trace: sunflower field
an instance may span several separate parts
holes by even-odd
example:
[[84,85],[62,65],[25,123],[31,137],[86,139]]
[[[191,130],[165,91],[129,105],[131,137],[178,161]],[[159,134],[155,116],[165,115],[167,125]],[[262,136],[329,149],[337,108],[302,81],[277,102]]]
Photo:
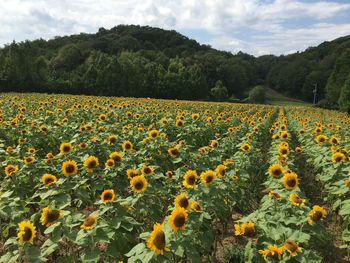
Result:
[[284,262],[349,262],[350,255],[350,116],[344,113],[308,107],[255,105],[240,104],[63,95],[5,94],[0,95],[0,262]]

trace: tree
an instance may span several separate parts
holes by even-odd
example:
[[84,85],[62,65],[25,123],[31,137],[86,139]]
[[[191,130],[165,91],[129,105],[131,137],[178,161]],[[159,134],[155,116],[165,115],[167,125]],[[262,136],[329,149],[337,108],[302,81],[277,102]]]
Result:
[[350,74],[349,72],[347,79],[344,84],[341,90],[341,94],[340,95],[339,100],[338,102],[341,110],[346,111],[349,113],[350,113]]
[[254,103],[264,103],[266,98],[265,89],[264,87],[260,86],[255,86],[249,93],[249,101],[253,102]]
[[211,90],[211,96],[212,96],[218,101],[222,101],[227,99],[228,97],[228,92],[227,88],[223,86],[223,84],[221,80],[218,80],[215,84],[215,85]]

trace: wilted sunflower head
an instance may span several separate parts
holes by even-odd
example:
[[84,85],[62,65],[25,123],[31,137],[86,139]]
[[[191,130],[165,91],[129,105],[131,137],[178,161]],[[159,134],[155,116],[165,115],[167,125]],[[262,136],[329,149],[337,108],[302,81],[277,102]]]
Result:
[[169,224],[171,228],[175,231],[184,230],[185,228],[186,221],[188,217],[187,211],[184,208],[180,207],[176,207],[175,210],[173,210],[169,218]]
[[108,189],[103,191],[100,197],[101,197],[101,201],[106,203],[110,202],[113,202],[115,198],[115,194],[113,190],[112,189]]
[[184,178],[183,184],[186,188],[190,189],[194,189],[195,185],[196,185],[196,181],[198,176],[196,171],[194,170],[189,170],[185,173]]
[[18,224],[19,230],[18,234],[17,235],[21,243],[28,243],[33,244],[33,241],[36,234],[36,228],[32,222],[28,221],[23,221]]
[[290,256],[293,257],[297,256],[301,251],[301,247],[299,247],[297,243],[293,240],[286,240],[283,245],[283,249],[289,252]]
[[143,176],[134,176],[130,181],[130,185],[132,189],[135,193],[142,193],[147,189],[148,183],[145,177]]

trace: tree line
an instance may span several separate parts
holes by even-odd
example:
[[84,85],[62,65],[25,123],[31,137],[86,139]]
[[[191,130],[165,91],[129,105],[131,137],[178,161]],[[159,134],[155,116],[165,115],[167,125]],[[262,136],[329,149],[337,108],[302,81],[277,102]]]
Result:
[[312,101],[314,84],[318,85],[318,100],[322,106],[339,107],[344,110],[350,110],[348,83],[350,68],[350,38],[347,37],[330,42],[326,42],[317,47],[309,48],[304,52],[279,57],[271,55],[256,57],[240,52],[236,54],[216,50],[207,45],[202,45],[176,32],[146,26],[120,25],[108,30],[101,27],[96,34],[81,34],[54,38],[48,41],[41,39],[9,44],[0,49],[0,91],[61,93],[116,96],[149,97],[175,99],[241,101],[247,98],[253,87],[265,85],[294,98]]

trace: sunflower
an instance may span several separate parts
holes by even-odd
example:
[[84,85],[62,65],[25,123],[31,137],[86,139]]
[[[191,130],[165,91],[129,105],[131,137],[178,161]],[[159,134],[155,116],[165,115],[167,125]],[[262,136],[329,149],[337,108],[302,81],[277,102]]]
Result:
[[227,159],[222,163],[226,166],[232,166],[234,163],[234,161],[229,159]]
[[166,176],[171,179],[173,177],[174,173],[173,172],[169,170],[169,171],[166,172]]
[[215,148],[219,147],[218,146],[218,141],[216,140],[211,140],[210,145],[210,147]]
[[314,225],[314,223],[325,218],[327,216],[327,212],[323,207],[316,205],[314,205],[312,210],[310,212],[308,218],[308,222],[310,225]]
[[278,148],[278,154],[281,155],[288,155],[289,151],[288,147],[284,146],[282,146]]
[[36,234],[36,228],[32,222],[28,221],[23,221],[18,224],[19,230],[18,234],[17,235],[21,243],[28,243],[33,244],[33,241]]
[[238,224],[236,224],[234,225],[235,235],[238,236],[240,235],[249,236],[249,237],[254,235],[255,233],[255,224],[251,221],[244,223],[240,225]]
[[153,251],[157,255],[161,254],[162,256],[164,253],[164,251],[169,251],[168,247],[167,249],[166,246],[166,239],[165,234],[163,230],[163,225],[157,223],[153,225],[153,230],[150,235],[147,239],[147,247]]
[[201,180],[204,185],[209,186],[216,178],[216,176],[214,172],[215,171],[209,170],[206,171],[201,173]]
[[339,138],[338,138],[335,136],[331,136],[331,139],[330,137],[329,142],[333,145],[339,144],[340,141]]
[[154,173],[154,169],[146,165],[144,165],[141,169],[141,173],[145,175],[152,175]]
[[216,174],[220,177],[221,177],[225,176],[226,172],[226,168],[228,167],[224,166],[226,165],[220,164],[216,167]]
[[115,199],[115,194],[113,190],[112,189],[108,189],[103,191],[100,197],[102,202],[108,203],[109,202],[113,202]]
[[105,166],[107,169],[113,167],[115,165],[115,161],[112,159],[107,159],[105,163]]
[[269,194],[268,194],[271,199],[274,199],[280,201],[278,200],[282,200],[282,197],[279,193],[271,191],[270,190]]
[[250,151],[251,150],[251,146],[249,144],[245,143],[243,145],[242,144],[240,148],[241,150],[242,151],[246,153]]
[[282,175],[283,171],[283,167],[279,164],[274,164],[270,166],[268,170],[269,175],[273,177],[280,177]]
[[178,148],[169,148],[168,150],[168,154],[172,157],[177,157],[179,154],[180,153]]
[[71,152],[72,150],[72,144],[70,143],[62,143],[60,146],[60,153],[61,155],[65,155]]
[[184,125],[184,124],[183,120],[179,119],[177,119],[175,125],[177,126],[175,127],[180,127]]
[[176,207],[175,210],[173,210],[169,218],[169,223],[171,228],[175,231],[184,230],[185,228],[186,221],[188,217],[188,214],[184,208],[180,207]]
[[92,214],[85,218],[85,219],[83,223],[80,227],[81,229],[90,230],[94,229],[96,227],[97,221],[97,216],[94,214]]
[[201,208],[198,202],[196,201],[192,201],[191,204],[191,208],[196,212],[201,212]]
[[269,245],[267,249],[263,250],[259,250],[258,253],[262,255],[265,260],[267,260],[267,258],[275,259],[276,260],[280,260],[283,253],[283,248],[279,248],[276,244],[272,245]]
[[293,205],[298,206],[303,206],[305,203],[305,199],[300,198],[296,193],[292,193],[289,198],[289,200]]
[[199,114],[195,113],[191,115],[191,116],[193,120],[197,120],[199,118]]
[[51,209],[47,207],[46,207],[42,210],[42,214],[40,220],[41,224],[46,226],[47,227],[48,227],[56,223],[59,219],[63,218],[63,211],[61,210],[55,209]]
[[127,169],[126,173],[128,178],[131,179],[134,177],[139,175],[140,173],[141,172],[137,169]]
[[301,247],[299,247],[297,243],[293,240],[286,240],[283,245],[283,249],[289,252],[290,256],[293,257],[297,256],[301,251]]
[[28,156],[24,158],[24,163],[27,165],[34,163],[36,160],[33,156]]
[[84,142],[80,143],[79,142],[78,147],[81,149],[86,149],[88,146],[88,144]]
[[131,141],[127,140],[122,143],[122,147],[124,151],[131,151],[133,149],[133,145]]
[[114,160],[116,162],[121,162],[123,159],[123,155],[121,153],[117,152],[112,152],[111,154],[110,152],[109,158]]
[[316,138],[316,142],[319,143],[323,143],[327,141],[328,139],[328,137],[324,135],[318,135]]
[[57,180],[56,176],[55,176],[51,174],[44,174],[41,179],[41,180],[44,185],[45,186],[47,187],[56,183],[57,181]]
[[190,205],[190,203],[186,196],[186,195],[183,191],[182,193],[176,196],[174,202],[175,207],[180,207],[186,209],[188,209]]
[[295,152],[299,154],[300,153],[302,152],[302,148],[298,146],[298,147],[295,148]]
[[16,174],[19,169],[18,166],[10,164],[9,164],[5,167],[5,171],[4,169],[6,175],[9,176]]
[[62,167],[62,173],[66,176],[71,176],[77,174],[78,170],[77,164],[76,161],[72,160],[68,160],[68,161],[63,162]]
[[158,130],[152,129],[154,130],[149,131],[149,137],[154,139],[154,138],[158,137],[159,133]]
[[145,177],[143,176],[134,176],[130,181],[130,185],[133,191],[137,193],[142,193],[147,189],[148,183]]
[[346,157],[343,153],[339,152],[334,152],[336,153],[332,154],[332,162],[335,163],[339,163],[346,160]]
[[188,170],[183,177],[184,179],[183,184],[186,188],[190,189],[194,189],[196,185],[196,181],[198,176],[196,171],[194,170]]
[[86,168],[88,172],[92,172],[95,168],[97,168],[99,164],[99,161],[97,157],[94,156],[90,156],[85,159],[83,164],[85,168]]
[[291,172],[284,175],[281,180],[285,188],[289,190],[294,189],[298,187],[298,177],[296,173],[292,172]]
[[287,131],[283,131],[280,133],[280,137],[284,139],[287,139],[289,137],[289,133]]

